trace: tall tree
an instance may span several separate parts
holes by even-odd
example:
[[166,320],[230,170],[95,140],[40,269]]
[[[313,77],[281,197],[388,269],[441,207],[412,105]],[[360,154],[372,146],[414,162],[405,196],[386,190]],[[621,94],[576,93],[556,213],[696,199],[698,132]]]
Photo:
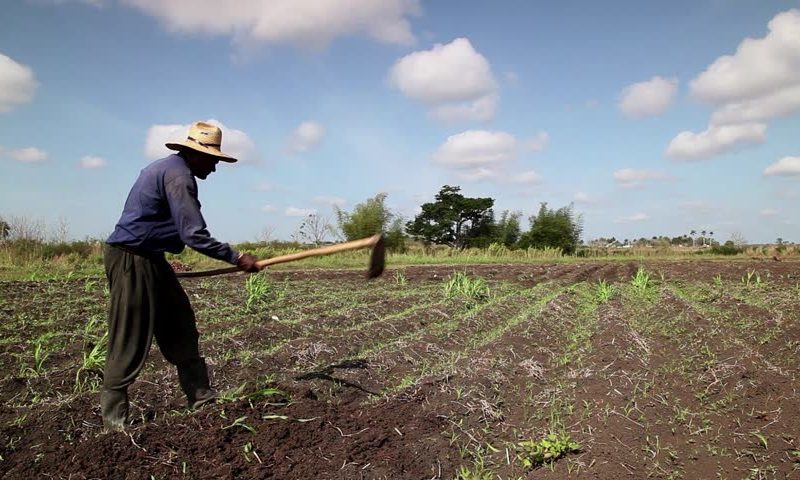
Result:
[[[522,235],[519,244],[521,248],[533,247],[538,248],[550,247],[555,248],[561,248],[565,254],[574,254],[579,244],[583,229],[581,216],[574,213],[572,204],[555,210],[548,208],[547,203],[542,202],[538,213],[530,218],[531,227],[529,231]],[[629,243],[626,238],[625,243]]]
[[406,224],[406,229],[409,234],[430,243],[447,245],[461,249],[470,246],[483,246],[490,244],[494,226],[494,219],[492,207],[495,201],[491,198],[472,198],[463,196],[460,192],[460,187],[444,185],[436,196],[434,202],[426,203],[421,206],[422,212]]
[[522,217],[522,212],[517,211],[511,212],[506,210],[502,212],[499,220],[497,221],[495,229],[495,242],[505,245],[507,247],[515,246],[520,237],[521,232],[519,219]]
[[403,219],[391,211],[386,205],[387,193],[379,193],[374,197],[356,205],[351,213],[335,206],[335,211],[338,227],[342,235],[348,240],[354,240],[367,237],[379,233],[386,233],[386,247],[393,250],[403,250],[405,246],[405,235],[403,231]]

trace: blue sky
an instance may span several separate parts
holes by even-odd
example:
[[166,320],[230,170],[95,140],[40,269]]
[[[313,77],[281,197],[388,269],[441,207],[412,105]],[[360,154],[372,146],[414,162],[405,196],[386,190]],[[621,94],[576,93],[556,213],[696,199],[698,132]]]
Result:
[[53,225],[64,218],[73,238],[104,237],[112,230],[137,171],[166,152],[163,141],[183,138],[191,121],[213,119],[223,126],[223,149],[243,157],[237,165],[224,165],[200,185],[200,198],[211,233],[223,241],[256,240],[266,228],[276,238],[289,238],[309,211],[333,218],[332,203],[348,209],[380,192],[388,192],[387,204],[408,219],[445,184],[460,185],[465,195],[494,197],[497,210],[521,210],[527,219],[543,201],[558,208],[571,202],[584,217],[586,241],[601,236],[636,238],[709,230],[722,242],[737,233],[751,242],[800,241],[800,3],[793,1],[710,0],[659,2],[334,0],[252,0],[204,2],[193,0],[12,0],[4,3],[0,36],[0,217],[24,216]]

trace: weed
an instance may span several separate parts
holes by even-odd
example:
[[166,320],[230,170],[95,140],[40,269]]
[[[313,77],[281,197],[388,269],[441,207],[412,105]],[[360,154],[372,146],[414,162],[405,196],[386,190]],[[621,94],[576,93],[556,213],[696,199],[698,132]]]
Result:
[[595,298],[597,302],[601,304],[606,303],[612,298],[614,293],[614,289],[613,285],[609,284],[604,280],[600,280],[597,285],[597,288]]
[[650,275],[643,267],[639,267],[636,274],[631,282],[635,293],[641,296],[645,296],[652,284],[650,282]]
[[38,376],[44,373],[44,363],[47,359],[49,357],[49,353],[45,352],[41,342],[36,342],[33,353],[33,367],[30,367],[23,369],[23,373],[28,372]]
[[768,442],[766,437],[761,433],[757,431],[751,432],[755,437],[757,437],[761,444],[765,450],[768,449]]
[[444,292],[447,299],[459,296],[466,298],[471,305],[487,301],[490,297],[490,291],[488,286],[483,278],[471,278],[464,272],[456,272],[447,279],[444,284]]
[[247,416],[243,416],[236,419],[229,425],[221,428],[224,430],[234,428],[241,428],[246,430],[254,434],[256,433],[256,429],[253,427],[245,423]]
[[763,286],[760,274],[753,270],[747,272],[745,276],[743,276],[741,281],[745,287],[752,287],[759,288]]
[[268,294],[270,289],[269,281],[264,273],[257,273],[249,276],[245,283],[245,287],[247,294],[247,298],[245,306],[248,312],[255,303],[263,301]]
[[579,452],[581,447],[577,442],[573,441],[568,433],[555,434],[551,433],[539,441],[527,440],[517,443],[516,447],[523,452],[518,454],[518,458],[525,468],[537,468],[547,463],[550,463],[569,453]]
[[400,271],[396,271],[394,275],[394,280],[397,285],[401,286],[405,286],[407,283],[407,279],[405,275],[401,272]]

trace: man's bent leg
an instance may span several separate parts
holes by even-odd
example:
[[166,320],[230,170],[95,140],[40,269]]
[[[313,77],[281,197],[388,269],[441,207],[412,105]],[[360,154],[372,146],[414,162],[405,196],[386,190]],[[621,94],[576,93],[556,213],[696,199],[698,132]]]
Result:
[[216,393],[210,386],[208,371],[205,361],[199,354],[198,340],[199,336],[196,326],[196,320],[188,297],[170,267],[166,264],[166,269],[160,277],[159,310],[154,327],[156,340],[165,358],[177,367],[179,383],[187,398],[188,408],[198,408],[216,398]]
[[148,287],[153,284],[153,269],[152,260],[112,247],[107,247],[105,255],[105,266],[110,289],[110,300],[108,334],[108,348],[104,373],[103,389],[101,393],[101,405],[104,424],[107,428],[118,430],[124,428],[128,413],[128,401],[127,388],[136,379],[142,368],[148,354],[153,334],[153,298]]

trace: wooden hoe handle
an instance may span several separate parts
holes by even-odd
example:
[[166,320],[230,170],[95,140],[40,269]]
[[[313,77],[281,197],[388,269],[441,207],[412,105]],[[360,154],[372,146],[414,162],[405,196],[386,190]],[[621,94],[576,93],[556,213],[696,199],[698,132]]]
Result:
[[[299,252],[270,258],[258,261],[256,264],[260,270],[271,265],[290,262],[312,257],[322,256],[352,250],[370,247],[374,247],[383,237],[379,234],[362,239],[303,251]],[[180,278],[186,278],[212,276],[230,273],[240,272],[241,271],[237,266],[229,267],[211,270],[194,272],[177,272],[176,276]]]

